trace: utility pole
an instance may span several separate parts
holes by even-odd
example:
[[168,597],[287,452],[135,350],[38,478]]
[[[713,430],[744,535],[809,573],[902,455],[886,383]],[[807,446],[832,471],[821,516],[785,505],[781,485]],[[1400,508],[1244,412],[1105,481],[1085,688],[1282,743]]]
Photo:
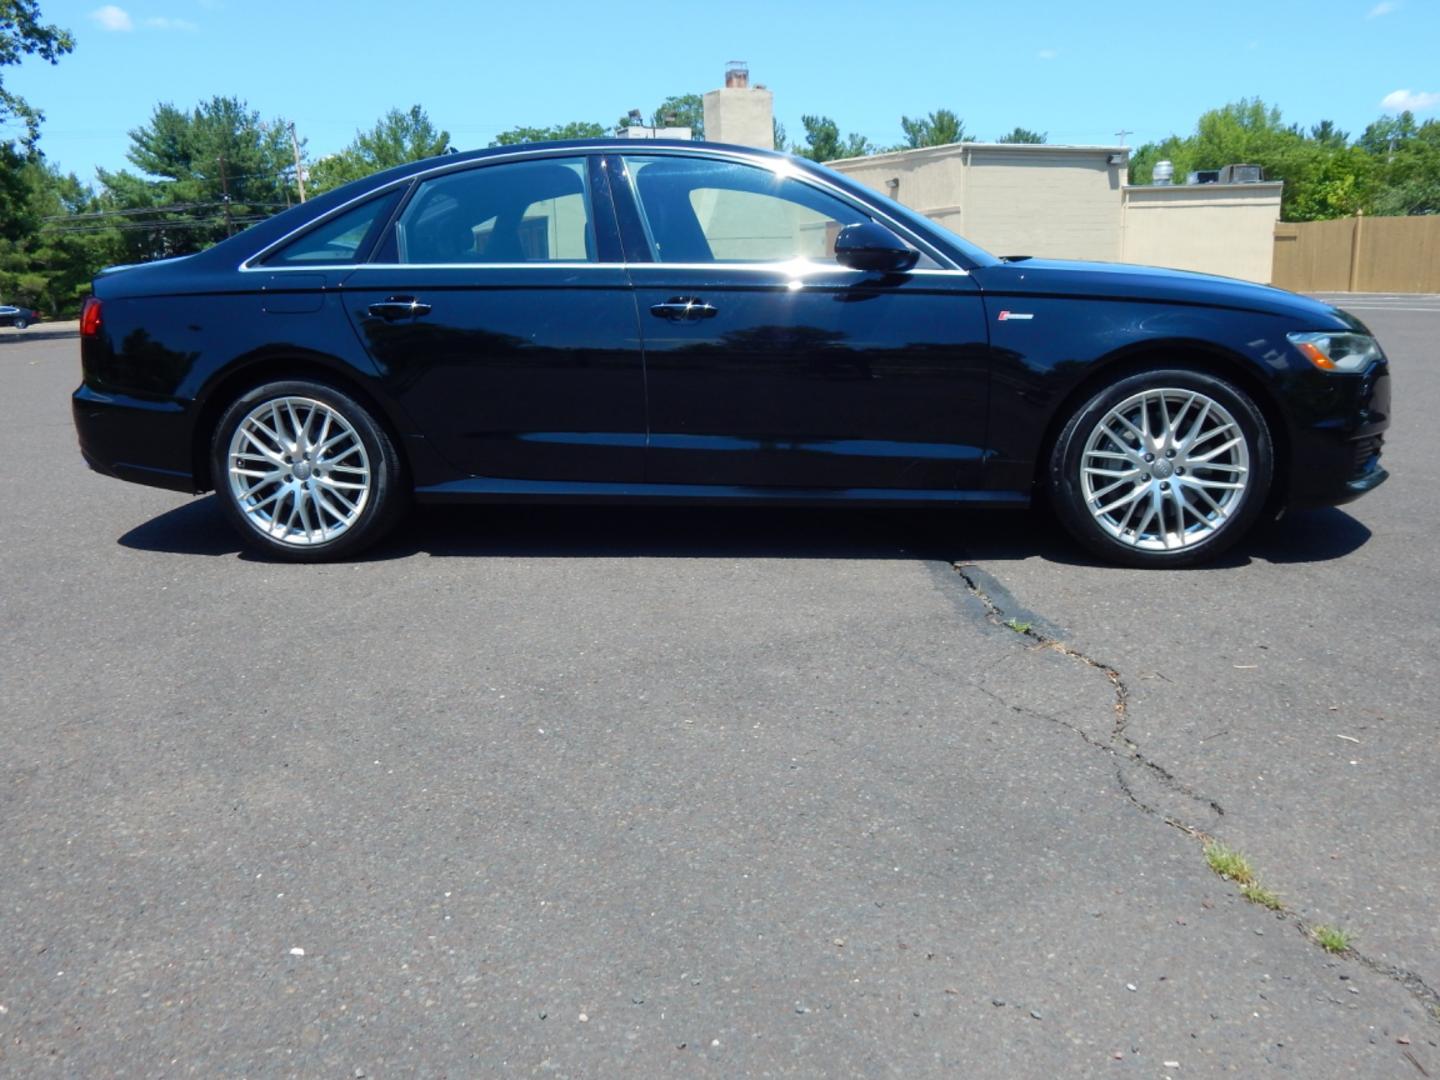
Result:
[[225,154],[221,152],[219,162],[222,190],[222,200],[227,233],[227,237],[233,236],[233,226],[230,195],[228,188],[228,178],[226,168]]
[[292,121],[289,126],[296,171],[299,199],[302,204],[306,201],[304,175],[299,144],[294,122]]
[[1120,146],[1124,147],[1128,145],[1125,140],[1128,135],[1135,133],[1134,131],[1122,128],[1121,130],[1115,133]]

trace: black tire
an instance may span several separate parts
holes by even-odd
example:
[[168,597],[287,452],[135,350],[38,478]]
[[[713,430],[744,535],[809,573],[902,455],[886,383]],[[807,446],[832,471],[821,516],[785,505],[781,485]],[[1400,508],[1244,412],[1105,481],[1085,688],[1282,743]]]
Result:
[[14,327],[19,330],[26,329],[30,324],[28,319],[22,316],[16,318],[13,323]]
[[[211,477],[222,512],[249,548],[267,556],[291,562],[321,562],[353,556],[379,541],[403,517],[410,498],[403,462],[387,430],[366,407],[336,387],[307,380],[286,380],[262,384],[243,394],[226,409],[213,432],[210,456]],[[293,518],[302,503],[305,508],[304,538],[280,521],[265,521],[265,509],[254,506],[246,509],[234,484],[249,482],[236,477],[232,485],[232,445],[242,424],[275,408],[284,422],[283,402],[297,406],[299,417],[314,415],[320,425],[329,411],[333,431],[348,428],[363,450],[346,455],[349,464],[322,460],[321,453],[290,464],[275,464],[250,453],[252,460],[234,463],[278,471],[293,470],[248,500],[253,504],[285,488],[290,492],[276,497],[274,517],[278,519],[288,506]],[[336,535],[326,538],[326,527],[312,528],[311,513],[335,527]],[[352,489],[361,478],[356,462],[366,468],[363,496]],[[327,483],[346,490],[339,493],[321,486],[319,496],[304,493]],[[322,505],[343,510],[326,516],[319,509]],[[252,450],[251,441],[239,436],[241,447]],[[353,517],[344,496],[357,504]],[[345,483],[335,483],[335,471]]]
[[[1156,568],[1188,566],[1211,560],[1247,534],[1265,510],[1274,471],[1274,443],[1263,415],[1252,399],[1235,384],[1206,372],[1180,366],[1132,374],[1105,386],[1078,407],[1060,432],[1048,462],[1048,489],[1061,524],[1084,546],[1107,561],[1135,567]],[[1171,460],[1162,448],[1147,465],[1140,437],[1128,432],[1135,445],[1120,453],[1115,441],[1098,434],[1097,427],[1118,407],[1149,410],[1148,426],[1160,427],[1159,410],[1181,407],[1192,393],[1199,395],[1188,415],[1174,415],[1178,436],[1184,436],[1187,424],[1201,415],[1205,398],[1216,406],[1209,412],[1209,443],[1197,436],[1193,460],[1187,455],[1184,437],[1168,443],[1178,457]],[[1116,490],[1100,498],[1094,509],[1104,512],[1119,496],[1122,506],[1098,519],[1087,498],[1083,468],[1092,435],[1096,440],[1090,461],[1094,468],[1113,463],[1117,481],[1101,475],[1093,484],[1114,484]],[[1130,497],[1142,516],[1155,504],[1159,527],[1122,523]],[[1236,438],[1243,440],[1221,457],[1203,461],[1204,455]],[[1202,502],[1196,484],[1219,500],[1223,515]],[[1236,494],[1217,485],[1243,476],[1245,488]],[[1219,417],[1226,416],[1240,432],[1239,437],[1221,426]],[[1137,396],[1148,392],[1158,396],[1141,406]],[[1180,510],[1176,501],[1190,502],[1194,494],[1194,505]],[[1124,425],[1116,421],[1111,428],[1126,433]]]

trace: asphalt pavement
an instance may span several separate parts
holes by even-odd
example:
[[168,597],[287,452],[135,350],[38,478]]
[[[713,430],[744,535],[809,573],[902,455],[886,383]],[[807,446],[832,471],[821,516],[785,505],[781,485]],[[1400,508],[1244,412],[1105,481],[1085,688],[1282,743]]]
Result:
[[[212,504],[89,474],[75,449],[67,396],[79,377],[74,339],[0,339],[0,946],[0,1072],[18,1075],[1077,1076],[1440,1076],[1440,864],[1437,745],[1436,464],[1424,447],[1440,401],[1440,303],[1353,303],[1392,355],[1397,391],[1386,486],[1352,507],[1288,516],[1211,569],[1149,573],[1096,566],[1043,514],[576,508],[428,509],[368,560],[315,567],[278,566],[243,555]],[[1286,910],[1269,913],[1205,865],[1205,836],[1242,849]],[[1320,923],[1350,931],[1355,950],[1331,956],[1307,936]]]

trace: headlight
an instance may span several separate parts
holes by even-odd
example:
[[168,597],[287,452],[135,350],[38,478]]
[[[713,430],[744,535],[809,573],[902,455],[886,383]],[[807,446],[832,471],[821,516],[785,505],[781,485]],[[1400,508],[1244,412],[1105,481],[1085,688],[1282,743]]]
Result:
[[1384,357],[1375,338],[1357,333],[1293,333],[1286,335],[1293,345],[1318,368],[1328,371],[1352,372],[1361,370]]

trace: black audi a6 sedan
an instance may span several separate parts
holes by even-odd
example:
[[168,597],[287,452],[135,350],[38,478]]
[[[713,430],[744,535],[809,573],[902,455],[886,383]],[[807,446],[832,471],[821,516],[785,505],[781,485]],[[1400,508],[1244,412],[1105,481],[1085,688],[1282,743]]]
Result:
[[1139,566],[1179,566],[1212,557],[1283,506],[1345,503],[1386,479],[1378,460],[1389,409],[1388,361],[1366,327],[1342,311],[1280,290],[1214,277],[1127,266],[995,257],[837,173],[784,155],[715,144],[597,140],[463,153],[402,166],[335,190],[191,257],[102,272],[82,313],[83,382],[73,398],[83,456],[100,473],[187,492],[215,489],[225,513],[249,544],[282,559],[319,560],[354,554],[380,537],[411,502],[658,501],[1020,507],[1045,494],[1076,539],[1105,558]]

